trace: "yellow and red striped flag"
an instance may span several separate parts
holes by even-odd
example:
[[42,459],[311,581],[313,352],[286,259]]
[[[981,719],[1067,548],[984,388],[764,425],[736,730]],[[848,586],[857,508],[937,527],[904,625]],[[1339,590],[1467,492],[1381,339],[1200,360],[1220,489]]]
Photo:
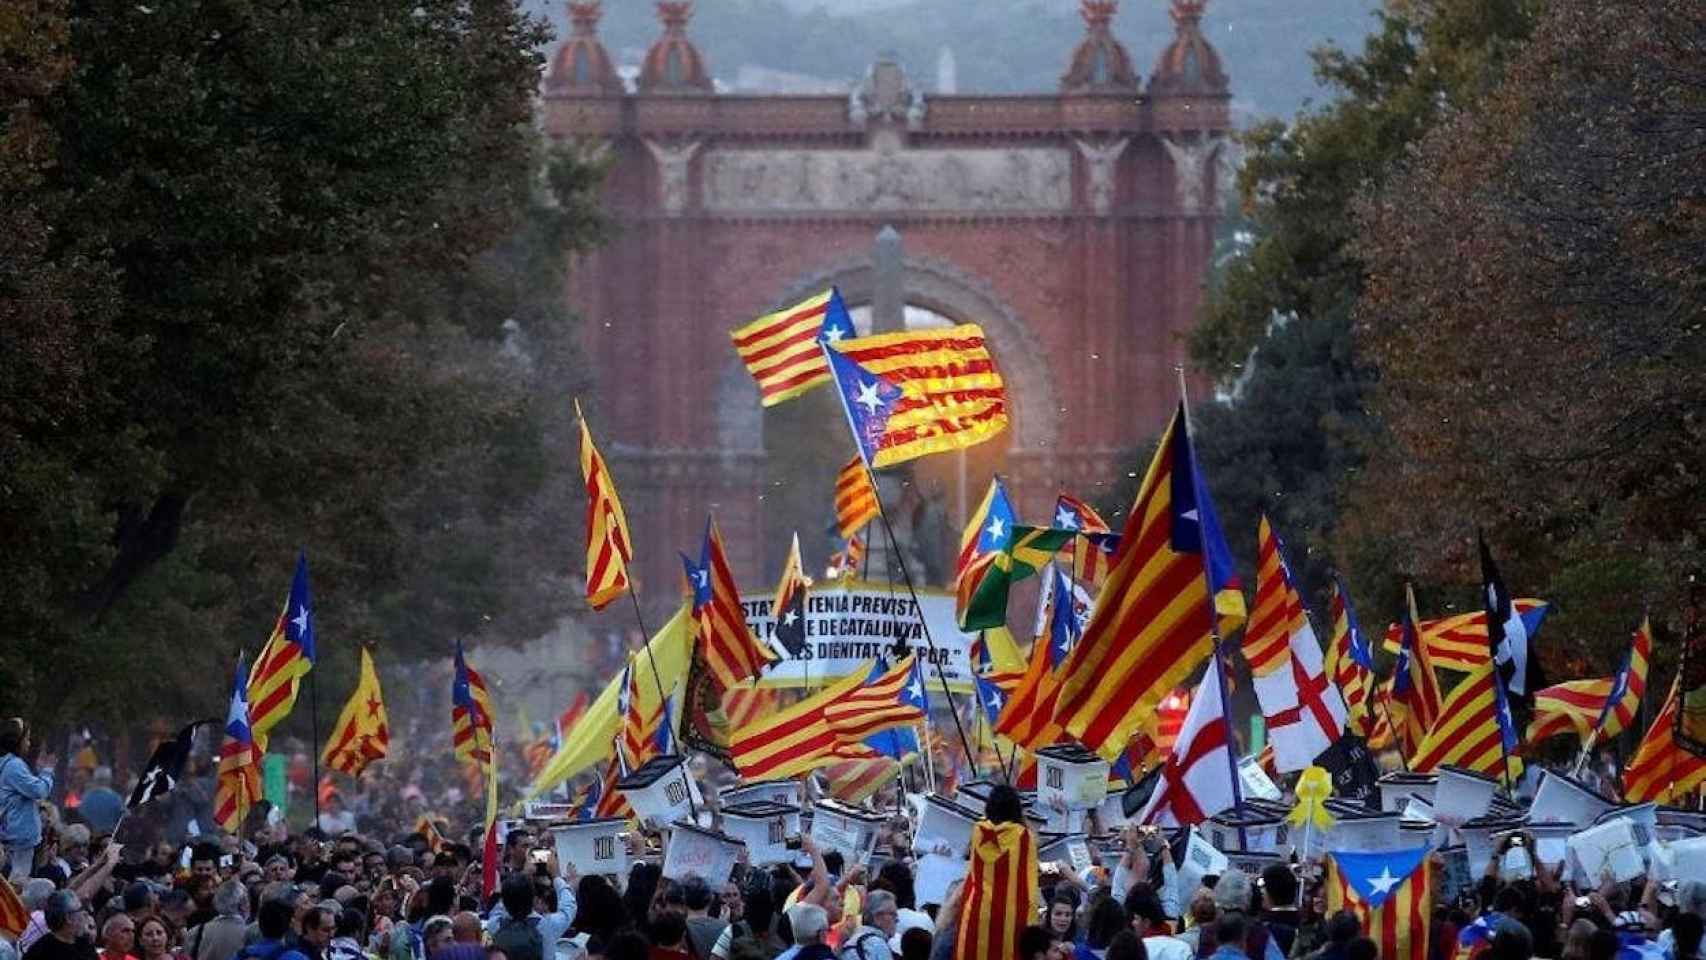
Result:
[[17,892],[8,881],[0,877],[0,933],[14,939],[18,938],[28,926],[31,920],[30,913],[24,906]]
[[1634,635],[1623,665],[1615,677],[1570,681],[1545,688],[1537,692],[1534,699],[1533,713],[1526,740],[1532,744],[1554,735],[1574,732],[1588,750],[1599,737],[1615,737],[1631,724],[1645,696],[1651,648],[1650,624],[1644,619]]
[[[1210,652],[1219,594],[1238,592],[1232,563],[1193,454],[1182,404],[1162,439],[1130,511],[1122,536],[1122,550],[1083,633],[1063,667],[1055,718],[1085,746],[1111,760],[1120,754],[1164,695],[1176,688]],[[1233,607],[1229,599],[1221,613],[1227,615]]]
[[846,540],[841,549],[831,554],[826,569],[826,579],[838,579],[852,577],[858,572],[866,556],[866,547],[864,542],[858,535]]
[[779,707],[778,692],[774,689],[748,684],[727,690],[723,696],[723,708],[729,730],[738,730],[764,715],[774,713]]
[[631,589],[627,565],[632,559],[632,543],[624,512],[606,462],[594,443],[577,399],[575,407],[581,430],[580,463],[588,498],[586,518],[586,527],[588,539],[586,569],[586,599],[591,609],[600,610]]
[[901,764],[895,759],[872,752],[866,757],[838,760],[828,763],[823,769],[827,791],[831,796],[848,803],[860,803],[874,795],[887,783],[899,775]]
[[1674,730],[1679,710],[1681,676],[1675,680],[1664,705],[1652,722],[1633,759],[1625,768],[1623,774],[1624,799],[1626,803],[1668,803],[1692,795],[1706,783],[1706,760],[1682,749],[1676,741]]
[[834,758],[840,742],[826,715],[826,709],[862,687],[871,669],[868,664],[818,693],[785,710],[736,729],[731,736],[730,757],[738,772],[747,780],[784,778],[807,772]]
[[1026,671],[1013,689],[994,726],[994,731],[1027,750],[1033,750],[1058,742],[1064,735],[1064,729],[1055,719],[1060,684],[1050,660],[1048,635],[1044,634],[1034,641]]
[[613,756],[606,765],[597,784],[596,798],[591,815],[600,818],[622,817],[628,818],[633,816],[633,811],[625,796],[616,786],[621,776],[621,766],[617,758]]
[[851,340],[855,335],[853,324],[838,290],[831,288],[796,305],[759,317],[730,334],[738,355],[759,386],[761,406],[768,407],[784,402],[828,381],[830,375],[819,343]]
[[1377,943],[1381,960],[1427,960],[1432,917],[1433,868],[1428,847],[1381,853],[1334,851],[1328,855],[1325,890],[1329,915],[1345,909],[1356,915],[1366,935]]
[[1290,639],[1298,621],[1304,617],[1301,599],[1291,585],[1285,574],[1277,540],[1265,512],[1259,519],[1257,585],[1255,602],[1242,644],[1242,652],[1254,676],[1262,677],[1290,666]]
[[1522,764],[1517,756],[1514,732],[1509,726],[1512,722],[1496,686],[1499,682],[1496,667],[1490,662],[1468,676],[1455,687],[1442,704],[1437,720],[1411,758],[1408,768],[1417,773],[1426,773],[1448,764],[1502,780],[1507,779],[1503,761],[1510,759],[1509,781],[1514,782],[1521,772]]
[[482,676],[468,665],[460,638],[458,637],[455,654],[455,668],[452,693],[452,722],[454,755],[458,760],[484,769],[493,759],[494,717],[489,693]]
[[271,633],[256,659],[249,676],[247,692],[249,730],[257,747],[264,754],[270,730],[289,714],[297,698],[301,680],[313,666],[317,656],[315,640],[316,633],[305,552],[300,552],[288,597]]
[[1375,727],[1373,695],[1376,679],[1373,671],[1372,656],[1366,640],[1362,634],[1344,584],[1335,576],[1330,603],[1333,634],[1327,653],[1327,671],[1339,688],[1347,707],[1347,731],[1366,740],[1371,738]]
[[[1490,658],[1485,609],[1441,618],[1414,621],[1420,641],[1435,666],[1462,672],[1472,671]],[[1533,598],[1519,598],[1512,601],[1513,608],[1523,621],[1529,636],[1534,636],[1549,611],[1547,601]],[[1383,639],[1383,645],[1388,652],[1396,653],[1402,644],[1404,624],[1400,623],[1389,624]]]
[[692,614],[696,627],[697,649],[721,693],[759,675],[763,668],[776,660],[776,654],[754,636],[746,621],[739,592],[729,566],[720,532],[713,519],[708,518],[700,559],[697,565],[683,555],[692,594]]
[[260,764],[262,752],[255,742],[250,725],[247,695],[249,678],[243,660],[239,657],[219,758],[214,803],[214,821],[227,832],[237,833],[253,805],[262,799],[260,780]]
[[860,457],[856,455],[838,472],[835,491],[835,508],[839,535],[845,539],[852,539],[867,525],[880,516],[876,490],[869,473]]
[[[900,394],[882,405],[880,418],[876,407],[866,412],[867,428],[854,430],[860,436],[870,431],[870,448],[866,456],[872,468],[886,467],[931,454],[969,447],[993,438],[1008,426],[1009,414],[1004,382],[988,349],[983,330],[973,323],[953,327],[879,334],[837,344],[830,348],[838,354],[837,368],[856,366],[863,376],[875,378]],[[861,411],[849,410],[857,422]]]
[[956,960],[1009,960],[1020,955],[1018,940],[1025,927],[1035,921],[1040,905],[1036,841],[1025,823],[995,823],[984,819],[974,826],[971,841],[971,858],[964,886],[953,956]]
[[[1416,755],[1427,734],[1439,717],[1441,702],[1437,676],[1429,647],[1421,642],[1414,626],[1417,621],[1413,588],[1406,583],[1406,599],[1407,609],[1404,634],[1393,674],[1388,685],[1390,691],[1386,705],[1400,750],[1407,755]],[[1482,664],[1491,663],[1491,656],[1483,656]],[[1483,635],[1483,646],[1488,642]]]
[[928,706],[925,685],[916,655],[909,655],[884,672],[880,664],[873,668],[864,685],[824,709],[824,714],[844,750],[857,750],[867,738],[887,730],[924,723]]
[[323,754],[323,762],[329,767],[357,777],[370,763],[384,758],[388,751],[389,736],[387,715],[376,671],[369,651],[365,647],[360,650],[360,666],[358,684],[342,710]]

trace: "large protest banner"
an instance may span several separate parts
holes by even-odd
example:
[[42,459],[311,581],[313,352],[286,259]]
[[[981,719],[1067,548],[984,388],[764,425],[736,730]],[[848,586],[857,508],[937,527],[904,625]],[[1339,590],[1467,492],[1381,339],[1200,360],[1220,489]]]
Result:
[[[953,692],[970,692],[972,679],[969,651],[974,635],[963,632],[955,623],[954,596],[942,590],[920,589],[917,604],[904,589],[853,580],[812,588],[806,600],[806,644],[800,655],[794,658],[776,638],[771,595],[754,593],[742,595],[745,618],[757,637],[773,649],[781,660],[767,669],[759,682],[762,686],[782,687],[817,686],[847,675],[891,649],[899,639],[927,665],[927,674],[934,686],[938,662]],[[926,623],[936,650],[934,659],[923,629]]]

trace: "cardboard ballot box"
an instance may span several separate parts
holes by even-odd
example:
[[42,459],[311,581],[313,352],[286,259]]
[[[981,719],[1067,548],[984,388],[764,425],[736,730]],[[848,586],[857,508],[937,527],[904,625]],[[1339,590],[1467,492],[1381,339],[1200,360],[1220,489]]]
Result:
[[1582,827],[1590,826],[1604,814],[1614,809],[1617,805],[1604,797],[1591,787],[1573,778],[1542,768],[1539,783],[1529,810],[1530,822],[1569,823]]
[[649,821],[660,827],[666,827],[682,820],[692,821],[694,811],[702,801],[697,784],[688,772],[685,757],[670,754],[654,757],[618,781],[616,786],[633,809],[637,819],[644,823]]
[[789,862],[794,859],[794,851],[787,845],[790,837],[798,838],[798,831],[790,831],[790,821],[797,824],[799,820],[799,808],[769,801],[751,801],[721,808],[723,832],[744,844],[748,852],[749,865],[760,867]]
[[832,800],[823,800],[814,805],[809,834],[822,850],[834,849],[840,852],[848,865],[865,862],[874,848],[878,831],[887,818],[884,814],[873,813]]
[[794,780],[764,780],[737,784],[723,789],[718,794],[720,805],[725,807],[754,802],[771,802],[799,808],[801,804],[800,783]]
[[969,853],[972,831],[981,815],[967,807],[937,795],[922,797],[922,808],[913,843],[915,852],[922,854],[936,852],[939,846],[947,847],[950,852],[943,855],[964,859]]
[[980,779],[961,784],[957,789],[954,799],[958,804],[974,811],[981,819],[990,792],[997,784],[993,781]]
[[701,877],[715,890],[728,881],[744,845],[732,836],[702,827],[687,820],[680,820],[671,825],[662,868],[662,877],[679,881],[695,875]]
[[1068,864],[1076,875],[1082,876],[1084,871],[1092,867],[1093,861],[1088,843],[1083,836],[1043,833],[1037,837],[1039,864],[1058,863]]
[[1598,885],[1604,872],[1609,872],[1613,880],[1620,883],[1634,879],[1646,872],[1646,843],[1638,839],[1634,823],[1626,817],[1615,817],[1604,822],[1573,834],[1567,843],[1571,869],[1578,888],[1585,889]]
[[1330,831],[1330,839],[1325,849],[1352,851],[1386,852],[1404,849],[1399,823],[1402,816],[1396,812],[1365,813],[1339,816]]
[[1430,803],[1434,803],[1437,778],[1434,774],[1422,774],[1407,772],[1393,772],[1381,776],[1377,781],[1382,811],[1400,811],[1407,797],[1414,795],[1422,798]]
[[564,866],[571,865],[582,875],[604,874],[626,877],[629,865],[628,849],[621,835],[627,828],[627,819],[618,817],[557,823],[547,828],[551,836],[559,864]]
[[1483,817],[1464,824],[1456,829],[1465,847],[1470,872],[1477,877],[1481,876],[1498,846],[1499,837],[1512,831],[1522,829],[1524,825],[1521,820],[1489,817]]
[[1107,779],[1110,767],[1107,761],[1077,745],[1059,744],[1037,750],[1038,776],[1038,806],[1051,811],[1057,807],[1080,812],[1095,809],[1107,795]]
[[1438,769],[1436,788],[1429,800],[1436,820],[1455,825],[1465,823],[1487,815],[1498,786],[1494,779],[1460,767],[1445,765]]

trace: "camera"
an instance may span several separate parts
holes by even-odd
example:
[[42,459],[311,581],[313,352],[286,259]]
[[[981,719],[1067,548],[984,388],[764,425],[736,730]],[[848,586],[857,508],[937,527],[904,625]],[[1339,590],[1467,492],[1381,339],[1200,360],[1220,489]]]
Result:
[[547,864],[549,852],[544,849],[535,849],[529,852],[529,860],[535,864]]

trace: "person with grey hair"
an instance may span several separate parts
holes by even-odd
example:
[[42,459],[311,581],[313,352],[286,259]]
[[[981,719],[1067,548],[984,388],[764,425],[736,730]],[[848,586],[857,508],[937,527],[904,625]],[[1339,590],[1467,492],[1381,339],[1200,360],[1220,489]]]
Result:
[[97,952],[94,943],[94,919],[92,913],[77,895],[69,891],[56,891],[48,897],[43,906],[44,921],[49,933],[38,939],[24,954],[25,960],[96,960]]
[[896,929],[898,918],[898,908],[894,894],[885,890],[873,890],[865,896],[861,918],[862,923],[841,949],[840,960],[894,960],[889,941]]
[[795,945],[779,955],[775,960],[834,960],[834,951],[825,943],[829,924],[828,913],[823,907],[809,903],[797,903],[785,912]]
[[247,930],[248,891],[242,883],[234,879],[223,882],[213,892],[212,905],[217,917],[191,929],[185,937],[185,952],[190,960],[230,960],[245,946]]
[[39,939],[48,933],[43,914],[45,904],[56,888],[51,880],[40,878],[34,878],[25,883],[20,894],[20,900],[32,918],[17,940],[17,951],[26,952]]

